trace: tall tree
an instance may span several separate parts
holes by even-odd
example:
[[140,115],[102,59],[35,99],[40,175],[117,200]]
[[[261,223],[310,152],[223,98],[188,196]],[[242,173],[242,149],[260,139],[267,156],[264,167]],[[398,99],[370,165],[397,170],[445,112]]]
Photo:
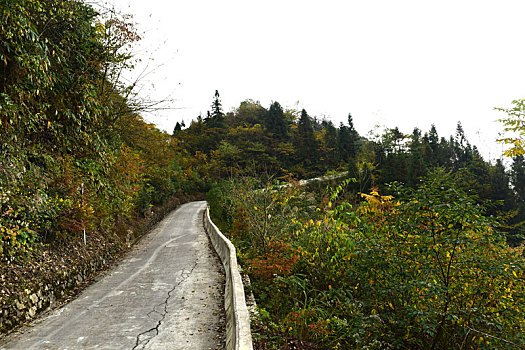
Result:
[[339,157],[343,162],[348,162],[354,152],[354,146],[353,142],[352,135],[350,128],[342,123],[340,123],[339,129],[337,133],[337,149]]
[[421,141],[421,132],[418,128],[414,128],[411,138],[409,148],[410,153],[410,157],[408,161],[408,174],[407,185],[413,186],[417,184],[419,178],[423,177],[427,174],[426,165],[424,159],[423,152],[424,146]]
[[178,122],[177,122],[174,128],[172,135],[175,136],[176,133],[182,130],[182,124]]
[[517,202],[521,203],[525,203],[525,159],[523,155],[514,157],[513,162],[511,167],[510,180],[513,186]]
[[318,146],[317,142],[315,138],[312,122],[305,109],[301,110],[301,115],[297,125],[297,131],[295,139],[295,149],[297,160],[301,163],[307,168],[311,169],[313,164],[317,157],[318,153]]
[[224,127],[223,123],[225,118],[224,114],[222,110],[222,105],[219,93],[217,89],[215,92],[213,101],[211,107],[211,111],[207,111],[207,116],[205,122],[208,126],[213,127]]
[[337,146],[337,130],[331,121],[323,120],[321,124],[323,128],[322,136],[322,149],[323,157],[325,165],[328,169],[333,169],[338,165],[337,152],[336,148]]
[[460,121],[458,121],[457,124],[455,136],[455,141],[462,147],[463,147],[466,140],[464,130]]
[[284,112],[281,106],[278,102],[273,102],[269,109],[264,117],[264,124],[267,130],[271,133],[276,137],[282,140],[286,139],[288,136],[288,124],[284,115]]
[[348,117],[348,125],[351,141],[351,148],[350,155],[351,157],[355,157],[358,151],[358,145],[359,135],[354,126],[353,122],[353,118],[351,114],[349,112]]
[[510,173],[510,180],[513,187],[516,204],[518,212],[514,218],[513,218],[511,223],[515,225],[514,236],[509,239],[510,244],[518,245],[525,240],[525,159],[523,155],[519,155],[514,157]]
[[428,134],[428,140],[431,147],[433,151],[436,151],[439,143],[439,137],[436,128],[434,124],[433,125],[432,123],[431,128]]
[[499,201],[504,201],[504,209],[511,209],[510,205],[512,201],[513,194],[509,186],[510,180],[509,176],[501,159],[498,159],[495,165],[490,167],[489,173],[490,187],[490,196],[492,200]]
[[438,156],[439,150],[438,148],[439,144],[439,137],[436,128],[433,123],[429,132],[424,134],[423,140],[425,151],[425,161],[429,166],[433,167],[437,165],[439,154]]
[[220,100],[220,95],[217,89],[215,92],[214,99],[212,105],[212,117],[215,118],[219,118],[223,117],[222,104]]

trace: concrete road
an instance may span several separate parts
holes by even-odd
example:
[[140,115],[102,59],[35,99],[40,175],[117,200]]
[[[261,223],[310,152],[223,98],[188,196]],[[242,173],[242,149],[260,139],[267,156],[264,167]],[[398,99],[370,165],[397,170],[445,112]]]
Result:
[[220,262],[212,250],[202,224],[202,216],[206,202],[192,202],[184,205],[170,214],[147,235],[122,262],[104,277],[81,293],[76,299],[6,338],[0,348],[5,349],[222,349],[224,345],[223,272]]

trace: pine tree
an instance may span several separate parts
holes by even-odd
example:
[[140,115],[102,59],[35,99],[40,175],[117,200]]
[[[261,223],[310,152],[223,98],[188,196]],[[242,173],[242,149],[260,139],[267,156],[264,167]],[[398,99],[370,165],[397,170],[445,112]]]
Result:
[[413,132],[411,136],[411,140],[409,148],[410,152],[410,157],[408,161],[408,174],[407,185],[413,186],[417,184],[419,178],[425,176],[427,172],[426,167],[424,160],[423,153],[423,149],[424,147],[421,141],[421,132],[418,128],[414,128]]
[[325,166],[329,169],[334,169],[338,165],[337,152],[337,130],[331,121],[323,120],[321,124],[324,131],[322,142],[323,142],[323,146],[322,151],[324,154]]
[[212,127],[217,127],[221,128],[225,127],[224,122],[223,124],[225,118],[224,114],[222,110],[222,104],[220,100],[220,96],[218,90],[216,90],[213,101],[211,107],[211,111],[207,111],[207,115],[204,121],[207,126]]
[[341,123],[337,135],[337,149],[339,157],[344,163],[348,162],[354,152],[354,147],[353,143],[352,134],[350,128]]
[[436,153],[439,142],[439,137],[436,128],[434,124],[432,124],[431,127],[430,132],[429,130],[428,137],[429,143],[433,151]]
[[210,111],[207,111],[206,116],[204,119],[204,123],[208,125],[211,125],[214,121],[213,119]]
[[273,102],[269,109],[264,117],[264,123],[268,132],[272,133],[276,137],[283,140],[288,138],[288,125],[285,117],[284,112],[281,106],[278,102]]
[[350,135],[351,142],[350,145],[351,145],[350,154],[349,154],[351,157],[355,157],[358,151],[358,145],[359,137],[360,137],[353,124],[353,119],[351,114],[349,112],[348,117],[348,122],[349,126],[348,127]]
[[510,174],[510,178],[513,188],[518,211],[517,215],[513,218],[512,223],[516,225],[516,231],[513,237],[509,240],[512,245],[517,245],[525,239],[525,161],[524,156],[520,155],[514,158]]
[[222,110],[222,104],[220,100],[220,96],[218,90],[215,91],[214,99],[212,105],[212,109],[211,116],[213,120],[219,121],[223,119],[224,118],[224,114]]
[[172,136],[173,134],[173,137],[176,133],[182,130],[182,126],[181,123],[177,122],[174,128]]
[[466,140],[465,134],[461,123],[462,122],[458,121],[456,129],[455,140],[461,147],[463,147]]
[[525,203],[525,157],[520,155],[515,157],[512,164],[511,171],[511,175],[510,179],[513,186],[516,199],[517,203]]
[[437,166],[439,157],[439,137],[436,128],[433,123],[429,132],[424,135],[423,139],[424,149],[425,149],[424,156],[425,163],[430,167],[434,167]]
[[502,159],[498,159],[495,165],[490,167],[490,181],[491,199],[496,201],[500,200],[505,201],[506,207],[505,209],[511,209],[507,207],[512,196],[512,192],[509,186],[510,179],[501,160]]
[[295,145],[297,160],[307,166],[311,166],[314,162],[318,155],[318,147],[317,142],[315,138],[314,132],[311,120],[306,111],[303,108],[297,127],[297,132],[295,141]]

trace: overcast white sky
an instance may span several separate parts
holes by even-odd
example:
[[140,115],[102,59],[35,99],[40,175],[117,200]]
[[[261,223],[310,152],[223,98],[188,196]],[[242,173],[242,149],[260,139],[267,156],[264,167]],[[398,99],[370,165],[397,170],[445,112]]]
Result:
[[170,133],[178,120],[188,122],[209,109],[215,90],[219,89],[225,111],[235,108],[245,99],[259,100],[266,108],[274,100],[289,108],[304,108],[313,116],[326,116],[337,125],[352,113],[357,131],[364,136],[378,124],[388,127],[398,126],[402,132],[409,133],[417,126],[426,132],[434,122],[440,135],[447,137],[454,132],[457,121],[461,121],[470,142],[478,146],[486,158],[497,158],[502,148],[494,143],[501,126],[495,120],[503,116],[494,107],[509,106],[512,100],[525,97],[525,47],[523,43],[525,31],[525,1],[444,0],[436,1],[417,0],[347,1],[268,0],[262,1],[238,0],[110,0],[125,13],[133,14],[139,30],[145,34],[135,53],[146,62],[151,56],[150,68],[155,70],[144,79],[145,87],[141,93],[154,99],[162,99],[169,95],[176,100],[170,105],[176,109],[143,116]]

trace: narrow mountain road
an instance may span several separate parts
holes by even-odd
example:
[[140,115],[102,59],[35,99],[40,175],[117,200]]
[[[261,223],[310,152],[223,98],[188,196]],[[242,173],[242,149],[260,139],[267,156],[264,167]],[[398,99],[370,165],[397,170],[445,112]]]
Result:
[[170,214],[151,231],[117,267],[107,273],[104,277],[81,293],[76,299],[6,338],[0,348],[8,349],[222,349],[224,345],[224,332],[225,324],[223,292],[224,277],[222,267],[210,245],[202,223],[202,216],[207,202],[193,202],[184,205]]

